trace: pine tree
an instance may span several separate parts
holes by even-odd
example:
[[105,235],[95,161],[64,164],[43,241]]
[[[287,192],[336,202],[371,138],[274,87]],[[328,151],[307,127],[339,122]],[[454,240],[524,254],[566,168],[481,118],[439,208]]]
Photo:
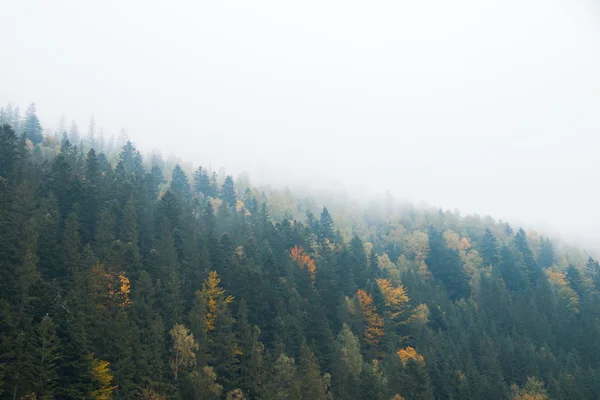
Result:
[[321,214],[319,222],[319,236],[321,239],[325,239],[334,240],[334,223],[332,218],[327,208],[324,207]]
[[76,144],[80,143],[80,139],[81,140],[78,127],[75,121],[72,121],[71,125],[69,129],[69,133],[68,138],[70,142],[76,145]]
[[586,266],[586,270],[587,274],[591,279],[594,287],[596,291],[600,292],[600,263],[589,256]]
[[96,152],[93,148],[88,151],[86,158],[84,190],[84,197],[82,210],[83,230],[83,239],[84,243],[89,243],[94,238],[100,203],[100,193],[102,174],[100,170],[100,164]]
[[225,179],[225,180],[222,186],[222,197],[227,203],[230,207],[235,207],[237,198],[234,185],[233,179],[229,174]]
[[303,338],[300,348],[300,361],[298,369],[298,378],[300,382],[300,390],[301,398],[306,399],[325,400],[328,396],[328,378],[321,376],[318,362],[314,354],[304,339]]
[[429,251],[427,259],[425,261],[434,278],[438,279],[444,283],[450,299],[455,300],[469,295],[469,286],[468,277],[465,272],[463,267],[463,263],[458,253],[454,250],[448,248],[441,233],[431,228],[429,232]]
[[540,241],[541,247],[538,257],[537,261],[540,267],[545,269],[550,267],[554,265],[555,260],[555,256],[553,244],[549,239],[545,239],[542,237]]
[[57,391],[58,379],[58,368],[61,357],[60,346],[60,342],[56,334],[56,328],[54,323],[47,313],[36,327],[35,337],[33,337],[28,350],[29,364],[29,369],[28,373],[30,381],[29,386],[34,392],[38,399],[52,399]]
[[90,119],[89,126],[87,134],[87,145],[92,149],[93,149],[97,148],[96,133],[96,128],[95,119],[93,115],[92,115]]
[[171,179],[170,190],[181,198],[189,198],[191,195],[190,186],[188,180],[187,175],[182,169],[178,163],[173,170]]
[[497,275],[503,279],[508,290],[515,291],[523,290],[528,284],[524,267],[521,260],[510,247],[505,245],[501,248],[500,261],[497,271]]
[[204,196],[209,197],[214,197],[212,191],[211,185],[210,178],[206,169],[202,167],[198,167],[198,168],[194,175],[194,188],[196,192],[204,194]]
[[581,273],[573,264],[569,264],[567,269],[566,278],[570,285],[577,294],[581,296],[585,291],[585,283]]
[[6,124],[1,126],[0,127],[0,176],[6,179],[13,184],[14,184],[16,176],[16,170],[18,157],[17,144],[17,137],[14,131],[10,125]]
[[485,264],[492,265],[497,265],[499,261],[498,243],[497,240],[489,228],[486,227],[484,236],[481,242],[481,255]]
[[541,276],[541,272],[539,267],[534,257],[534,255],[528,244],[526,233],[521,227],[514,238],[514,243],[516,248],[522,255],[525,268],[526,277],[527,277],[531,285],[535,285],[537,281]]
[[43,141],[42,128],[39,120],[36,114],[36,106],[33,102],[28,108],[25,117],[24,134],[35,146]]

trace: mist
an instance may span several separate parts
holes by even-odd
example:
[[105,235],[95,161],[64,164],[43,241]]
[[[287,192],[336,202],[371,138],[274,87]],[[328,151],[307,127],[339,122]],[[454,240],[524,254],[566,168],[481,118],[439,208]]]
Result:
[[84,134],[91,114],[108,137],[124,129],[143,152],[158,148],[165,158],[172,154],[195,165],[224,166],[232,175],[248,170],[253,182],[338,190],[359,198],[389,190],[394,196],[437,206],[527,223],[590,244],[600,243],[600,215],[597,211],[599,164],[596,154],[600,139],[600,8],[595,1],[437,1],[405,2],[307,1],[295,3],[277,1],[173,2],[158,4],[139,1],[118,2],[36,1],[4,1],[0,34],[4,38],[0,80],[0,104],[11,102],[22,107],[35,101],[47,133],[56,129],[60,115],[76,120]]

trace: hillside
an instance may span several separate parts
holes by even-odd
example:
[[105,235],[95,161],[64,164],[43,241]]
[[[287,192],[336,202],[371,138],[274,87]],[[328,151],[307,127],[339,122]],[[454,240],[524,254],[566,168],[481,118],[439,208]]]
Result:
[[600,264],[580,249],[565,247],[540,235],[487,218],[414,207],[392,201],[366,208],[338,207],[295,196],[292,192],[253,188],[249,180],[218,174],[203,166],[188,175],[179,165],[169,166],[158,156],[144,158],[130,141],[115,147],[92,136],[73,144],[68,137],[44,136],[34,108],[21,121],[0,113],[0,249],[0,397],[8,399],[238,399],[591,399],[600,397]]

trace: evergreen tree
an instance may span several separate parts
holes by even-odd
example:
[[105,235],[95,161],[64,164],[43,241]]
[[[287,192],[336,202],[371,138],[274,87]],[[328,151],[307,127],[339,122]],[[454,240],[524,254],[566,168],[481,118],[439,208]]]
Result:
[[84,192],[84,197],[82,210],[83,214],[83,237],[85,243],[90,243],[94,236],[101,198],[99,198],[100,194],[102,174],[98,158],[94,149],[92,147],[87,154],[86,158]]
[[486,228],[484,237],[482,238],[481,247],[481,255],[485,264],[492,265],[497,265],[499,261],[498,246],[497,240],[488,227]]
[[596,291],[600,292],[600,263],[589,256],[586,266],[586,270],[588,275],[591,279],[593,285]]
[[28,107],[25,118],[24,134],[35,146],[43,141],[42,128],[39,120],[36,114],[36,107],[34,102]]
[[555,260],[555,256],[553,244],[549,239],[545,239],[542,237],[540,242],[541,244],[541,248],[538,257],[537,261],[540,267],[545,269],[550,267],[554,265]]
[[468,277],[465,273],[463,263],[458,253],[454,250],[448,248],[444,242],[443,235],[431,227],[429,234],[429,251],[427,259],[425,261],[434,278],[438,279],[444,283],[450,299],[455,300],[467,296],[469,292],[469,288]]
[[231,207],[235,207],[237,198],[234,185],[233,179],[229,174],[225,179],[225,180],[222,186],[222,197],[227,203]]
[[319,237],[322,239],[326,239],[333,240],[334,236],[334,223],[332,218],[327,208],[324,207],[321,214],[319,222]]
[[521,227],[514,238],[514,242],[515,246],[522,256],[526,275],[532,285],[534,285],[541,276],[541,272],[539,267],[534,257],[533,253],[528,244],[526,234]]
[[28,364],[29,368],[29,386],[36,395],[38,399],[49,399],[53,398],[57,391],[58,379],[58,364],[61,358],[60,346],[60,342],[56,334],[56,328],[51,318],[46,314],[36,327],[36,331],[28,350],[28,354],[30,361]]
[[177,164],[174,169],[172,173],[172,177],[170,186],[170,190],[174,193],[183,198],[188,198],[191,196],[190,187],[188,180],[187,175],[181,168],[179,164]]
[[6,179],[14,184],[18,156],[17,145],[17,138],[15,133],[11,126],[7,124],[0,126],[0,176]]
[[301,398],[306,399],[325,400],[328,396],[328,384],[329,386],[328,376],[324,377],[321,376],[316,357],[303,338],[300,348],[300,361],[298,369],[298,376],[300,384],[300,390]]

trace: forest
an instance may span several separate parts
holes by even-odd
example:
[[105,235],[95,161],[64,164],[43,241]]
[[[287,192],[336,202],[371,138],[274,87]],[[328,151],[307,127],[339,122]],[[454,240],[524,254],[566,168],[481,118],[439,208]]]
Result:
[[156,154],[143,156],[130,140],[105,140],[92,121],[87,133],[81,136],[75,124],[55,134],[43,130],[33,104],[22,117],[13,107],[0,110],[0,399],[179,399],[226,400],[373,399],[392,400],[433,399],[600,399],[600,264],[583,250],[493,218],[414,206],[392,200],[360,208],[328,204],[284,190],[251,185],[246,176],[236,178],[202,164],[191,171]]

